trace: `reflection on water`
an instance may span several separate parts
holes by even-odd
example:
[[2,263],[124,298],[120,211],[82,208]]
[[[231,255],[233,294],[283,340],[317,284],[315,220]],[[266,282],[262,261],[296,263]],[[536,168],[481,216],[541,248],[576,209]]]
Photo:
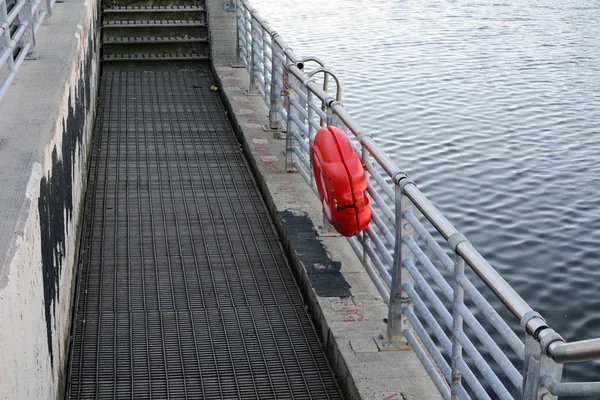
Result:
[[[600,44],[600,2],[596,0],[467,0],[463,1],[365,0],[276,0],[251,0],[253,4],[299,55],[317,55],[338,73],[344,84],[344,103],[363,128],[370,130],[377,140],[442,211],[461,230],[517,290],[567,341],[600,337]],[[566,368],[579,379],[599,380],[600,364],[586,364],[586,368]]]

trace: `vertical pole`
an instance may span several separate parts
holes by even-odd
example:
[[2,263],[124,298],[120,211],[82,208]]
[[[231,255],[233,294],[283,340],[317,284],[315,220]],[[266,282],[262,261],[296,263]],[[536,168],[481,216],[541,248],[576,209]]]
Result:
[[522,400],[555,400],[559,398],[551,394],[548,389],[541,385],[541,377],[550,376],[560,382],[562,377],[563,365],[555,362],[543,351],[543,345],[538,340],[528,333],[526,335],[523,380],[523,391]]
[[[549,376],[553,377],[557,382],[561,382],[562,375],[563,369],[563,364],[556,363],[548,356],[543,351],[541,355],[540,366],[540,380],[544,377]],[[547,389],[541,385],[540,381],[538,381],[538,391],[537,395],[539,400],[555,400],[559,397],[551,394],[548,389]]]
[[459,278],[464,275],[465,267],[465,260],[457,254],[454,265],[454,274],[453,278],[454,282],[453,321],[452,348],[452,371],[451,394],[452,400],[458,399],[457,394],[462,384],[462,378],[458,367],[459,362],[462,358],[462,346],[458,339],[458,334],[463,332],[463,319],[459,312],[458,307],[464,303],[464,290],[460,283]]
[[[362,261],[363,265],[366,265],[368,258],[367,245],[368,247],[369,237],[366,229],[362,231],[363,241],[363,250]],[[360,142],[361,148],[361,163],[366,172],[366,166],[369,159],[369,154],[366,148]],[[327,80],[328,75],[325,74],[325,83]],[[368,180],[368,175],[364,177]],[[344,129],[345,134],[347,129]],[[322,105],[325,106],[325,104]]]
[[308,100],[307,104],[308,108],[308,131],[309,147],[309,151],[310,177],[311,179],[310,183],[311,187],[315,185],[314,178],[314,173],[312,165],[312,154],[310,151],[313,139],[312,130],[312,126],[311,122],[314,116],[313,117],[314,112],[312,108],[313,100],[315,95],[310,91],[308,91]]
[[281,53],[277,50],[279,47],[275,40],[277,33],[273,33],[271,36],[271,74],[270,97],[269,120],[269,128],[275,130],[279,129],[278,120],[278,115],[277,108],[278,104],[279,94],[277,90],[278,87],[283,87],[283,85],[279,85],[276,77],[277,73],[278,66],[280,65],[279,54]]
[[402,332],[406,330],[412,331],[412,326],[408,320],[403,316],[402,307],[414,308],[411,300],[407,293],[403,289],[403,285],[414,285],[414,280],[403,265],[403,261],[409,260],[414,263],[415,257],[403,240],[404,237],[411,237],[416,240],[417,238],[416,232],[405,217],[403,213],[410,212],[418,219],[420,216],[420,212],[408,197],[404,195],[403,190],[406,179],[396,182],[395,189],[396,231],[394,254],[394,264],[391,272],[392,278],[392,283],[390,289],[390,300],[387,327],[387,335],[388,345],[393,346],[399,345],[405,347],[408,343],[402,337]]
[[[270,100],[271,88],[271,80],[267,81],[267,49],[268,47],[266,39],[269,36],[262,25],[259,24],[259,28],[262,46],[259,50],[262,54],[262,63],[259,56],[259,69],[261,73],[264,84],[264,95]],[[267,98],[263,99],[267,102]],[[266,88],[269,87],[269,90]]]
[[299,132],[299,128],[296,123],[292,118],[293,114],[297,116],[298,112],[292,104],[293,101],[297,101],[298,95],[292,87],[297,85],[298,81],[294,75],[288,72],[287,74],[288,83],[287,114],[286,148],[286,170],[289,172],[293,171],[293,160],[294,138],[292,134],[292,131]]
[[[4,29],[0,31],[0,51],[6,48],[10,48],[11,43],[10,30],[10,23],[8,20],[8,15],[6,5],[6,1],[0,1],[0,25],[4,24],[8,26]],[[14,59],[12,54],[10,54],[6,62],[7,68],[9,74],[14,72]]]
[[35,34],[34,30],[35,26],[35,20],[32,13],[32,10],[35,5],[35,0],[27,0],[27,5],[23,7],[19,13],[19,21],[27,21],[28,24],[26,32],[20,39],[20,45],[22,46],[27,42],[31,43],[27,54],[25,59],[30,60],[38,60],[38,55],[35,51]]
[[255,24],[251,14],[250,16],[250,70],[249,69],[250,74],[249,87],[246,94],[248,95],[257,94],[258,90],[256,86],[256,74],[258,70],[256,58],[256,52],[258,51],[254,38],[256,33],[254,28]]
[[238,0],[235,0],[236,27],[236,60],[232,66],[233,67],[238,67],[242,65],[241,46],[241,41],[240,37],[241,31],[241,20],[240,11],[242,6],[239,4]]

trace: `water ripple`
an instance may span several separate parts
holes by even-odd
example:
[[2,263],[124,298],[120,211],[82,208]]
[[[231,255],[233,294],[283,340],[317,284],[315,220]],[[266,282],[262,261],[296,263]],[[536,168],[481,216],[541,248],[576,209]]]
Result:
[[[599,2],[582,0],[474,1],[333,0],[329,1],[251,0],[299,55],[316,55],[337,71],[344,84],[344,103],[363,127],[372,131],[377,140],[458,228],[462,230],[513,286],[568,340],[600,337],[600,206],[600,90]],[[598,380],[599,364],[567,367],[567,375],[584,380]]]

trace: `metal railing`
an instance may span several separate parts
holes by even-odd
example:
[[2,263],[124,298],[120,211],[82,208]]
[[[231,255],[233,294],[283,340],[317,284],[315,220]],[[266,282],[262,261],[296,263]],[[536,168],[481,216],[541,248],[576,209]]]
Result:
[[[600,382],[561,382],[563,364],[600,359],[600,339],[568,343],[546,324],[545,320],[526,303],[473,246],[443,215],[375,142],[372,136],[358,125],[341,104],[342,88],[334,73],[315,58],[299,58],[247,0],[236,0],[238,55],[236,63],[245,67],[251,77],[247,94],[261,95],[269,109],[269,127],[286,132],[286,167],[297,170],[317,194],[311,167],[309,147],[318,129],[325,125],[335,125],[347,133],[365,168],[372,211],[372,222],[364,232],[348,240],[389,308],[385,346],[398,347],[410,346],[423,364],[444,399],[491,398],[554,399],[558,396],[600,396]],[[494,294],[504,307],[497,311],[486,298]],[[335,97],[328,93],[329,77],[337,81]],[[319,67],[310,70],[304,66],[315,61]],[[505,318],[507,309],[517,319]]]
[[38,59],[34,51],[35,45],[35,37],[43,21],[51,16],[52,7],[57,0],[0,0],[0,102],[15,76],[24,59]]

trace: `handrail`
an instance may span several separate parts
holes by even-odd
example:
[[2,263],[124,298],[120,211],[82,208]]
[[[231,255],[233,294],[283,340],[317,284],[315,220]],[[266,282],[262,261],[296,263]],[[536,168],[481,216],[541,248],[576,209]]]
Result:
[[7,0],[0,0],[0,102],[6,93],[24,59],[38,59],[35,50],[36,34],[44,21],[52,15],[52,7],[56,0],[17,0],[9,10],[7,4]]
[[[370,134],[362,129],[340,102],[342,84],[337,80],[338,92],[335,97],[328,93],[328,87],[320,85],[311,78],[318,73],[335,74],[314,57],[300,58],[246,0],[236,0],[238,62],[244,65],[250,76],[248,93],[260,94],[269,108],[269,124],[286,132],[286,167],[298,171],[316,194],[309,149],[313,139],[322,122],[340,127],[353,137],[355,150],[361,158],[368,181],[367,191],[373,209],[371,225],[362,233],[348,240],[389,308],[386,341],[388,346],[413,346],[444,398],[489,398],[485,391],[491,391],[501,398],[509,396],[525,399],[554,399],[558,393],[583,393],[600,395],[600,382],[561,383],[563,364],[600,359],[600,338],[568,343],[545,322],[456,228],[447,219],[378,145]],[[516,318],[523,330],[517,331],[497,313],[465,272],[468,267]],[[505,377],[496,374],[481,350],[493,356],[493,363]],[[505,356],[497,340],[503,340],[515,354]],[[307,71],[305,60],[317,60],[319,67]],[[464,324],[474,332],[481,345],[464,332]],[[483,324],[490,325],[496,331],[488,333]],[[522,374],[514,367],[520,363]],[[438,319],[427,307],[433,307]]]

